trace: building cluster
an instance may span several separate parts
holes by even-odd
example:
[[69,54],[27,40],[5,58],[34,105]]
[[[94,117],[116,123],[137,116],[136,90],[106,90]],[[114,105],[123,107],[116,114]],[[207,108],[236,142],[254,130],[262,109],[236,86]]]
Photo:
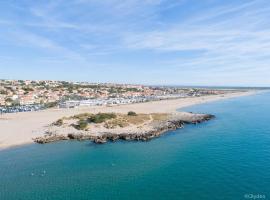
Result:
[[29,109],[36,109],[31,107],[33,105],[58,105],[61,107],[71,107],[75,106],[108,105],[122,104],[135,103],[168,98],[175,98],[191,96],[196,96],[225,93],[221,90],[199,89],[172,87],[166,87],[148,86],[128,84],[97,83],[77,82],[55,81],[48,81],[16,80],[0,80],[0,107],[3,108],[12,107],[18,109],[26,109],[22,106],[28,106]]

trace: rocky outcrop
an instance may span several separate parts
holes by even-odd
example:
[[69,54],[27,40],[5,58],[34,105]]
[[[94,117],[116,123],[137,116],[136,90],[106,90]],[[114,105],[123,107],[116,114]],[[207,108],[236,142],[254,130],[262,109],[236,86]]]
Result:
[[109,141],[124,140],[147,141],[160,136],[165,133],[169,131],[178,129],[184,127],[184,124],[197,124],[202,122],[207,121],[215,117],[214,115],[204,114],[192,114],[190,113],[184,116],[180,115],[173,115],[169,118],[167,120],[155,122],[152,125],[152,129],[147,131],[143,130],[139,132],[127,133],[120,133],[118,134],[109,132],[98,135],[98,136],[81,133],[77,134],[70,133],[66,135],[56,134],[50,133],[46,133],[44,137],[39,137],[34,139],[34,141],[41,144],[62,140],[90,140],[98,144],[103,144]]
[[40,137],[34,138],[34,142],[42,144],[49,143],[62,140],[66,140],[70,139],[66,136],[64,135],[52,134],[50,135],[46,135],[42,137]]
[[82,134],[76,134],[70,133],[66,136],[70,139],[73,140],[80,140],[78,141],[85,140],[93,140],[94,138],[95,137],[87,134],[80,133]]
[[186,120],[182,120],[184,123],[189,124],[196,124],[204,122],[212,119],[216,117],[215,116],[210,114],[206,114],[202,115],[194,116],[193,118]]

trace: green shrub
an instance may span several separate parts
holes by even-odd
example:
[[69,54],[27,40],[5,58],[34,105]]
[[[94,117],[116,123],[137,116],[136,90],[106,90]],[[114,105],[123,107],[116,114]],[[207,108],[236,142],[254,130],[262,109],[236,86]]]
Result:
[[85,130],[87,128],[88,124],[86,120],[79,120],[78,123],[79,124],[75,127],[79,130]]
[[136,112],[133,111],[129,111],[127,115],[130,116],[137,116]]
[[116,118],[116,115],[113,113],[98,113],[98,114],[91,116],[88,120],[90,121],[88,122],[97,123],[102,123],[106,121],[107,120],[114,118]]

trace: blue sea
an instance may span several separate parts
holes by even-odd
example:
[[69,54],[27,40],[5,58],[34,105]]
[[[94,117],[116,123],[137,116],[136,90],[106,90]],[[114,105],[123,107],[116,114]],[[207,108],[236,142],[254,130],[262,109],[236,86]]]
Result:
[[100,145],[93,144],[88,141],[81,142],[71,141],[42,145],[36,144],[0,151],[0,200],[59,200],[70,199],[75,200],[94,199],[132,200],[157,199],[172,200],[176,199],[191,200],[215,200],[270,199],[270,93],[261,93],[256,95],[231,99],[189,107],[183,110],[188,111],[215,114],[217,119],[197,125],[188,125],[183,129],[172,131],[162,137],[146,142],[126,142],[122,141]]

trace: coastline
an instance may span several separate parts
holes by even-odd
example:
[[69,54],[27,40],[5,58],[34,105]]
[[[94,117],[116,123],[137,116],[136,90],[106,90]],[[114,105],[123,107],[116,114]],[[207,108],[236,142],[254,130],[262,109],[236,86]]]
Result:
[[179,112],[176,110],[193,105],[206,103],[231,98],[256,94],[258,91],[246,91],[244,92],[240,92],[230,93],[223,95],[212,95],[201,97],[193,97],[177,99],[157,101],[151,102],[132,104],[124,105],[118,105],[110,107],[103,106],[99,107],[86,107],[71,109],[52,109],[41,111],[36,112],[20,113],[5,114],[0,117],[0,125],[1,129],[0,138],[0,150],[6,149],[10,147],[33,143],[33,138],[35,138],[43,136],[44,127],[46,127],[53,122],[58,119],[65,116],[71,116],[77,114],[86,112],[95,113],[103,112],[126,113],[131,110],[140,113],[185,113],[183,112]]

